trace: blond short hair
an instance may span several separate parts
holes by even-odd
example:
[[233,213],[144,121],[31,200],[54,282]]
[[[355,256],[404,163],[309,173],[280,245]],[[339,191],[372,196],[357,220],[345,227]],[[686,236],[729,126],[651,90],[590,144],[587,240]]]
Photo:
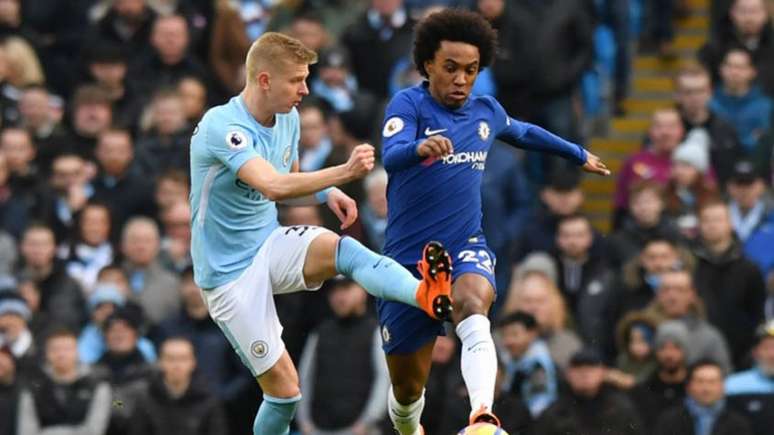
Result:
[[317,62],[317,54],[312,50],[308,48],[299,40],[283,34],[275,32],[267,32],[255,41],[251,46],[248,52],[246,62],[246,71],[248,84],[254,83],[261,67],[265,65],[275,65],[281,61],[299,64],[313,64]]

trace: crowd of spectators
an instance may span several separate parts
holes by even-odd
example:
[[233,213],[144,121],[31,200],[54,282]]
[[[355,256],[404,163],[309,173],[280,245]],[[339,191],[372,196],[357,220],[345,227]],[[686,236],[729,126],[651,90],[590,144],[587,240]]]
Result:
[[[239,92],[244,82],[243,60],[252,40],[272,29],[293,35],[321,54],[308,79],[311,94],[301,105],[300,167],[307,172],[343,162],[357,143],[380,145],[382,108],[391,95],[422,80],[411,63],[412,25],[437,8],[453,6],[476,9],[498,29],[500,47],[493,66],[480,74],[473,93],[494,95],[512,115],[584,144],[590,112],[580,96],[600,64],[599,29],[609,30],[615,47],[612,73],[592,91],[605,100],[610,114],[625,114],[634,52],[651,52],[665,63],[679,55],[674,22],[695,13],[686,0],[0,0],[0,435],[67,434],[71,435],[248,434],[260,399],[258,386],[209,315],[193,279],[190,254],[189,139],[203,113]],[[768,434],[774,415],[774,0],[713,0],[707,42],[674,76],[674,102],[653,111],[641,149],[629,156],[617,174],[610,234],[601,234],[581,212],[586,201],[579,173],[558,161],[496,143],[490,151],[483,183],[484,230],[497,259],[498,300],[492,312],[501,362],[494,408],[511,434]],[[287,348],[298,367],[304,395],[295,430],[304,435],[390,434],[385,412],[389,385],[372,298],[351,280],[335,279],[318,291],[277,297]],[[451,331],[435,343],[424,420],[427,435],[456,433],[467,422],[467,398],[459,370],[458,343]],[[359,202],[360,220],[345,232],[378,251],[384,245],[387,173],[379,167],[364,179],[341,187]],[[323,207],[280,208],[282,224],[321,225],[340,231],[335,216]]]

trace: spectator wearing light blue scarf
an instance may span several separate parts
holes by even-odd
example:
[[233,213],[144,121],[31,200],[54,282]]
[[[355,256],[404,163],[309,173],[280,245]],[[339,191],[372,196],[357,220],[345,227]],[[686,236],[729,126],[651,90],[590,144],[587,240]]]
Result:
[[[91,364],[99,360],[106,351],[106,345],[101,323],[117,308],[125,306],[126,300],[117,287],[111,284],[103,283],[98,283],[89,299],[89,305],[91,312],[91,321],[82,331],[78,339],[78,351],[81,362]],[[139,337],[137,345],[138,349],[146,361],[150,363],[157,361],[155,349],[151,341],[144,337]],[[103,307],[107,305],[112,308]]]
[[503,319],[500,323],[500,333],[501,343],[506,351],[501,354],[506,354],[506,378],[503,384],[503,389],[520,396],[527,406],[532,416],[537,417],[557,399],[558,389],[558,376],[557,371],[546,344],[539,336],[538,326],[534,316],[522,311],[516,311]]
[[689,368],[687,380],[687,396],[683,403],[667,410],[659,416],[653,435],[748,435],[752,434],[749,422],[745,417],[726,407],[723,370],[719,364],[711,360],[700,360]]

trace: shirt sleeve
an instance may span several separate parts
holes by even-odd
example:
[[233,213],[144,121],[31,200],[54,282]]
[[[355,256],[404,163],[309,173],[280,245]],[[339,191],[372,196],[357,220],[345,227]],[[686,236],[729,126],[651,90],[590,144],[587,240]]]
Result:
[[536,125],[511,118],[505,111],[499,103],[492,99],[495,112],[496,137],[501,140],[513,146],[532,151],[544,152],[556,155],[572,161],[579,165],[585,164],[587,157],[586,151],[579,145],[564,139]]
[[206,137],[207,150],[218,160],[224,164],[232,173],[237,174],[242,165],[248,161],[256,157],[260,157],[254,147],[254,138],[251,132],[247,129],[237,124],[229,124],[221,126],[210,125],[204,133]]
[[382,157],[383,165],[388,172],[397,172],[420,163],[421,159],[416,150],[418,143],[417,137],[418,119],[415,106],[407,91],[396,95],[386,108],[382,134],[383,144]]

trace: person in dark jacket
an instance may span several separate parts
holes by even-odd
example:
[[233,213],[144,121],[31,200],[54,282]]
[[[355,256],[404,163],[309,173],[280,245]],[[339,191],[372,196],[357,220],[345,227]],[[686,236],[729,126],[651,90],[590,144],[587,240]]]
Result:
[[0,149],[5,156],[9,172],[9,184],[12,192],[27,201],[33,201],[39,195],[41,176],[34,161],[36,153],[36,147],[31,134],[26,129],[9,127],[2,130],[0,134]]
[[159,364],[161,371],[160,375],[153,378],[146,394],[141,398],[132,417],[129,435],[223,435],[227,433],[227,423],[220,403],[213,395],[194,380],[193,375],[196,365],[193,344],[185,338],[170,338],[161,345]]
[[139,98],[137,84],[128,76],[129,56],[125,46],[119,45],[105,41],[98,41],[86,48],[84,56],[84,64],[81,81],[83,83],[93,83],[102,87],[112,101],[114,125],[135,129],[141,116],[143,100]]
[[758,78],[762,83],[765,91],[770,94],[774,91],[774,58],[771,54],[774,49],[774,29],[768,16],[764,0],[735,0],[721,26],[701,49],[698,54],[699,58],[713,74],[713,81],[717,82],[719,78],[719,68],[725,54],[731,48],[742,48],[750,52],[758,72]]
[[590,435],[603,434],[634,435],[643,433],[640,419],[633,405],[625,395],[604,384],[605,370],[601,356],[597,352],[590,349],[582,349],[574,354],[570,361],[570,366],[566,373],[569,389],[560,395],[557,401],[545,410],[534,426],[534,433],[544,435]]
[[111,404],[111,390],[107,382],[102,381],[85,365],[78,363],[77,338],[73,332],[65,329],[55,329],[49,333],[45,341],[45,363],[42,371],[22,392],[18,407],[18,435],[33,435],[46,433],[104,435],[108,426]]
[[78,283],[68,275],[63,264],[55,260],[55,253],[56,245],[53,231],[45,225],[31,224],[25,231],[20,245],[23,262],[21,271],[34,280],[40,291],[40,311],[44,313],[52,324],[63,325],[68,327],[78,332],[87,319],[86,306],[82,291]]
[[686,134],[690,134],[693,130],[702,129],[706,131],[710,138],[709,149],[711,166],[714,170],[720,186],[724,186],[731,174],[733,162],[743,152],[736,133],[734,126],[716,114],[709,106],[713,91],[710,73],[702,66],[696,64],[687,66],[680,70],[675,80],[675,98],[683,123]]
[[753,345],[755,329],[763,320],[766,292],[765,283],[759,269],[743,255],[741,243],[734,237],[728,205],[720,201],[707,202],[699,211],[701,240],[693,250],[698,262],[696,270],[695,285],[707,311],[707,320],[722,332],[730,346],[734,365],[744,367],[744,359]]
[[[254,402],[243,399],[253,393],[255,383],[252,376],[241,362],[224,335],[210,317],[200,292],[193,279],[193,270],[190,266],[182,272],[179,287],[182,308],[177,316],[164,321],[159,325],[155,342],[159,345],[167,339],[175,337],[185,337],[193,343],[197,365],[197,373],[207,386],[224,405],[229,422],[230,433],[244,433],[249,432],[255,411]],[[244,426],[240,432],[236,431],[238,425]]]
[[653,435],[752,435],[751,428],[746,418],[729,409],[726,404],[723,382],[724,378],[723,369],[716,363],[710,360],[701,360],[692,365],[688,373],[686,390],[687,396],[683,403],[664,411],[657,420]]
[[630,395],[638,410],[642,419],[646,433],[652,433],[656,421],[659,415],[667,409],[680,404],[685,399],[685,383],[687,376],[687,353],[689,345],[689,338],[682,329],[666,326],[657,329],[655,340],[655,352],[657,364],[656,372],[643,382],[638,384],[630,391]]
[[[576,141],[580,141],[579,123],[573,107],[573,96],[579,85],[583,73],[591,64],[593,53],[593,24],[591,14],[583,0],[549,0],[551,1],[507,2],[506,15],[501,20],[500,27],[505,35],[499,39],[507,43],[506,50],[502,50],[492,69],[498,89],[498,98],[506,110],[514,116],[539,125],[560,136]],[[527,165],[530,179],[540,185],[546,184],[554,166],[565,169],[558,160],[530,152],[527,156]]]
[[[86,160],[93,161],[97,139],[101,133],[110,127],[113,122],[113,111],[112,102],[109,92],[96,84],[88,84],[77,87],[70,101],[71,109],[71,125],[61,143],[55,146],[77,155]],[[49,150],[52,154],[61,155],[63,151]]]
[[542,203],[530,213],[517,239],[514,263],[522,261],[525,257],[536,251],[551,252],[555,250],[557,225],[561,217],[578,213],[584,201],[584,195],[580,187],[580,179],[577,174],[566,172],[555,172],[550,178],[550,183],[541,189],[539,196]]
[[758,341],[753,353],[757,366],[749,370],[731,375],[726,379],[725,388],[729,407],[747,417],[751,423],[754,435],[764,435],[771,432],[771,424],[774,420],[774,321],[769,321],[758,328],[756,336]]
[[[138,56],[129,68],[130,72],[129,76],[135,79],[135,84],[141,95],[146,96],[153,94],[160,87],[173,87],[184,77],[193,76],[206,81],[209,77],[207,69],[190,53],[190,30],[189,25],[185,18],[180,15],[171,14],[158,17],[153,23],[149,40],[151,47],[150,53]],[[154,80],[147,80],[150,76]]]
[[133,413],[143,394],[147,389],[152,370],[152,366],[147,362],[146,358],[138,348],[138,328],[140,321],[136,319],[133,313],[123,308],[119,308],[104,321],[103,327],[107,351],[98,361],[96,367],[107,379],[111,384],[113,403],[121,403],[121,406],[112,407],[109,431],[111,435],[124,435],[128,433]]
[[156,13],[148,6],[147,1],[115,1],[107,12],[96,24],[94,34],[88,39],[99,41],[108,41],[128,48],[131,56],[135,56],[147,50],[152,25],[156,18]]
[[140,138],[137,143],[137,163],[144,176],[154,178],[171,169],[175,169],[188,173],[190,169],[189,155],[191,128],[187,122],[184,109],[184,102],[181,94],[175,90],[159,90],[153,97],[151,104],[151,129]]
[[[498,98],[508,112],[515,116],[530,119],[541,119],[551,124],[543,126],[563,137],[573,138],[572,115],[568,106],[570,98],[576,88],[585,69],[590,65],[593,53],[591,16],[582,0],[554,0],[537,2],[509,2],[500,20],[503,33],[499,39],[505,43],[504,52],[499,54],[493,68],[498,88]],[[560,108],[561,115],[551,116],[549,111]]]
[[[367,293],[356,283],[347,277],[336,280],[329,292],[329,302],[335,317],[324,322],[308,337],[299,368],[299,376],[305,388],[305,400],[299,405],[298,420],[304,432],[310,434],[349,430],[363,433],[372,430],[385,414],[389,385],[389,379],[386,364],[381,354],[381,334],[376,320],[367,310]],[[341,349],[347,349],[360,358],[341,358]],[[389,339],[389,334],[385,331],[384,340]]]
[[134,164],[136,160],[132,139],[129,131],[121,128],[111,128],[101,133],[99,137],[95,154],[98,162],[99,172],[91,183],[94,190],[93,200],[97,200],[108,204],[112,213],[112,239],[116,240],[121,229],[129,218],[136,215],[152,216],[155,208],[148,199],[152,194],[153,185],[152,180],[140,173]]
[[414,22],[408,14],[401,0],[387,2],[372,0],[369,9],[351,26],[344,33],[341,37],[341,42],[350,52],[352,64],[352,68],[360,88],[368,91],[378,97],[387,97],[389,77],[393,68],[398,60],[409,54],[412,40],[412,30]]
[[604,310],[609,304],[610,295],[605,285],[613,278],[604,254],[592,250],[595,234],[589,219],[582,215],[572,215],[560,219],[558,226],[556,244],[558,248],[554,255],[558,270],[558,286],[576,322],[577,331],[586,343],[591,343],[602,352],[612,348],[612,337],[604,322]]
[[641,181],[631,186],[628,201],[630,218],[625,219],[620,229],[614,232],[610,237],[607,243],[609,250],[608,257],[614,267],[619,267],[639,254],[647,241],[656,236],[666,237],[675,240],[679,240],[679,232],[665,214],[665,204],[663,194],[663,189],[658,183],[651,181]]

